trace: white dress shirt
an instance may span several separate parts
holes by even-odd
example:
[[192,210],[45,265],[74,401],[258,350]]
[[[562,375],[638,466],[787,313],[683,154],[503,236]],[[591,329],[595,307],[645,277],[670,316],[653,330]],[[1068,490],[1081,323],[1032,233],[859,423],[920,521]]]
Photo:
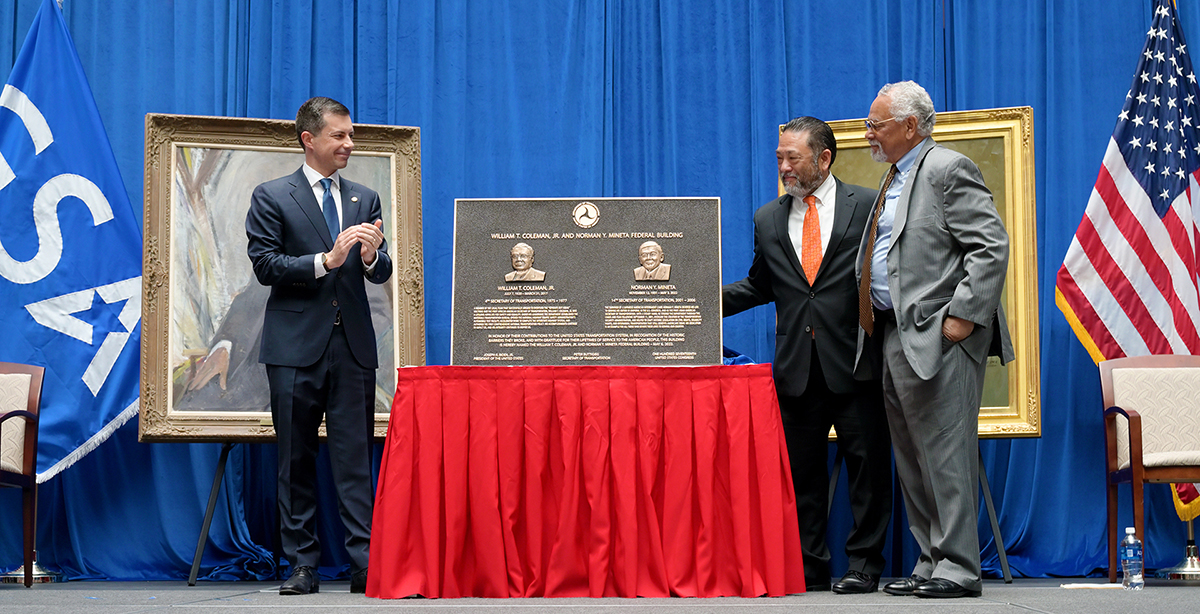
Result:
[[[320,183],[325,177],[305,163],[302,167],[307,180],[310,184],[317,202],[322,208],[323,213],[324,186]],[[335,171],[329,178],[332,180],[330,190],[335,205],[342,231],[346,229],[346,220],[343,213],[342,200],[340,190],[340,178],[339,171]],[[322,277],[330,272],[325,269],[321,253],[314,255],[314,271],[317,278]],[[364,275],[368,276],[373,273],[375,265],[378,261],[377,259],[364,266]],[[336,241],[337,235],[331,237]]]
[[[816,198],[815,207],[817,211],[820,227],[821,249],[822,257],[827,250],[831,235],[835,215],[836,181],[831,173],[813,193]],[[793,196],[788,218],[788,232],[797,258],[802,258],[802,250],[803,232],[805,217],[809,207],[803,200]]]
[[[304,174],[312,189],[317,203],[321,207],[324,214],[324,187],[321,182],[325,177],[305,163],[302,167]],[[330,190],[337,211],[338,219],[342,224],[343,230],[345,226],[345,219],[342,213],[342,204],[340,190],[340,176],[337,170],[328,178],[332,179]],[[314,271],[317,278],[322,277],[328,273],[325,269],[321,254],[315,254],[314,259]],[[332,238],[336,241],[336,235]]]

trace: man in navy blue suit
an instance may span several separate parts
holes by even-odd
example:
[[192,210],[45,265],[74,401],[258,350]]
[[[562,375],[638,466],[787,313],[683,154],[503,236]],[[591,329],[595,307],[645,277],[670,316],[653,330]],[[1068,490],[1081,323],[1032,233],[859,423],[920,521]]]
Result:
[[316,532],[316,462],[319,425],[326,419],[327,441],[352,570],[351,592],[365,592],[373,498],[371,460],[374,420],[375,371],[379,362],[364,281],[382,285],[393,273],[383,236],[380,200],[376,192],[339,176],[354,148],[351,118],[347,107],[327,97],[312,97],[297,112],[296,131],[305,154],[305,164],[291,175],[261,184],[254,190],[246,222],[249,257],[258,282],[270,288],[262,330],[259,361],[266,365],[274,426],[278,443],[278,494],[283,551],[294,571],[281,587],[280,595],[318,593],[320,545]]

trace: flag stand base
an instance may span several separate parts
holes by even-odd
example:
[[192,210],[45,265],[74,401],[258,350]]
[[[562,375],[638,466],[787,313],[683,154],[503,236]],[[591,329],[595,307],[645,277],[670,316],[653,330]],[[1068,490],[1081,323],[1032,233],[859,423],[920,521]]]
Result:
[[1170,579],[1177,580],[1200,580],[1200,554],[1194,540],[1189,540],[1186,550],[1186,558],[1177,566],[1161,571],[1160,574]]
[[[34,584],[45,583],[63,582],[68,581],[63,574],[49,570],[43,567],[34,560],[33,565],[32,580]],[[15,570],[6,574],[0,575],[0,583],[9,584],[24,584],[24,565]]]

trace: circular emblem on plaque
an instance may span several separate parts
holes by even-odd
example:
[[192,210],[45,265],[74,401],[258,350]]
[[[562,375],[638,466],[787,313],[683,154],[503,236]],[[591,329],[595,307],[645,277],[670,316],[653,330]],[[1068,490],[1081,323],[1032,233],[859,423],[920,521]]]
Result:
[[572,214],[573,220],[578,227],[583,228],[589,228],[595,225],[598,221],[599,214],[598,209],[593,203],[587,202],[582,202],[575,206]]

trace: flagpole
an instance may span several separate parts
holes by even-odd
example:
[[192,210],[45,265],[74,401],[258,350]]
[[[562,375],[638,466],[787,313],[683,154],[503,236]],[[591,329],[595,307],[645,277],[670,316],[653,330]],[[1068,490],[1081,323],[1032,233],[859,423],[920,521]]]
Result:
[[[32,583],[38,584],[45,583],[66,582],[67,578],[64,574],[52,571],[40,565],[37,560],[36,539],[36,527],[33,536],[33,556],[31,565],[32,569]],[[15,570],[6,574],[0,575],[0,584],[23,584],[25,580],[24,564]],[[37,515],[36,511],[37,499],[40,495],[40,488],[34,494],[35,499],[33,516],[36,522]]]
[[[34,584],[63,582],[68,581],[63,574],[49,570],[38,563],[36,559],[36,550],[33,565],[32,581]],[[0,583],[5,584],[24,584],[24,565],[13,571],[6,574],[0,575]]]

